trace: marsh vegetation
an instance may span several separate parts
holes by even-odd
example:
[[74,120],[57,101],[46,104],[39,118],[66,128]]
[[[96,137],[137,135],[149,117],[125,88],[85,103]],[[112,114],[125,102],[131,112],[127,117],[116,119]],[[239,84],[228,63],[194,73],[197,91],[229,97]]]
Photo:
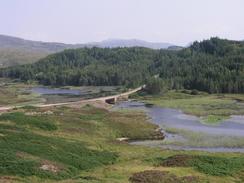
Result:
[[[18,109],[18,111],[2,114],[0,120],[0,177],[1,181],[8,180],[18,182],[26,181],[33,182],[38,182],[42,181],[53,182],[60,180],[65,180],[71,182],[130,182],[135,182],[135,178],[139,176],[140,178],[153,181],[156,175],[173,183],[176,180],[192,180],[196,182],[232,182],[244,180],[243,173],[243,159],[241,154],[211,154],[204,152],[190,152],[162,150],[158,148],[150,148],[130,145],[125,142],[121,142],[115,139],[122,137],[127,137],[131,139],[158,139],[158,126],[149,122],[145,114],[139,111],[108,111],[104,109],[98,109],[91,106],[86,106],[82,108],[72,108],[64,107],[39,109],[30,107]],[[182,155],[189,154],[194,157],[192,161],[186,163],[188,166],[164,166],[164,161],[171,160],[173,155]],[[156,172],[150,172],[153,168]],[[136,174],[148,170],[148,172]],[[217,163],[210,163],[213,161]]]

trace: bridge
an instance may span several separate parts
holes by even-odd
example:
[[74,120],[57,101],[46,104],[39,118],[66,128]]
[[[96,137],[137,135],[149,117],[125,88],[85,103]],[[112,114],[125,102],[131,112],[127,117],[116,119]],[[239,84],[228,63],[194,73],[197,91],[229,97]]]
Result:
[[[101,97],[90,99],[78,101],[72,102],[61,103],[47,104],[39,104],[33,105],[31,106],[38,107],[45,107],[62,106],[67,105],[78,104],[94,102],[102,102],[110,104],[114,104],[119,100],[127,100],[129,96],[130,95],[139,91],[143,89],[147,85],[144,85],[139,87],[120,94],[103,97]],[[6,111],[13,110],[15,108],[20,108],[24,106],[6,106],[4,107],[0,107],[0,112],[4,112]]]
[[142,86],[141,86],[135,89],[127,91],[127,92],[115,95],[105,97],[101,97],[92,99],[85,100],[88,102],[92,102],[99,101],[104,102],[110,104],[115,104],[118,100],[122,99],[126,99],[127,100],[129,96],[130,95],[139,91],[143,89],[144,87],[145,89],[145,85],[144,85]]

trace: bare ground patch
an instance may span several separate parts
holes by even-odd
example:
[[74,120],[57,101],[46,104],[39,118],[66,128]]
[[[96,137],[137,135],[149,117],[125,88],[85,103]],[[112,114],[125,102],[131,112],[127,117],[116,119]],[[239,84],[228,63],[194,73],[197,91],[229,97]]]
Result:
[[147,170],[145,171],[136,173],[132,175],[129,179],[130,182],[133,183],[187,183],[196,183],[200,182],[200,181],[199,177],[195,176],[191,176],[177,177],[177,176],[166,171],[152,170]]
[[16,153],[16,157],[24,159],[36,160],[41,159],[39,157],[35,156],[32,155],[25,152],[19,151],[17,152]]
[[41,162],[41,166],[39,167],[41,170],[48,171],[53,173],[57,173],[61,171],[63,168],[55,163],[47,160],[45,160]]
[[0,175],[0,183],[12,183],[17,181],[19,179],[17,179],[13,177],[7,176],[3,176],[1,177]]
[[173,156],[172,156],[168,158],[159,164],[162,166],[169,167],[188,167],[189,165],[189,161],[193,159],[195,157],[188,155],[175,155]]
[[41,160],[41,164],[39,168],[42,170],[47,171],[49,171],[53,173],[57,173],[61,171],[62,170],[63,170],[62,166],[58,165],[57,163],[46,160],[42,160],[39,157],[35,156],[32,155],[24,152],[18,151],[20,152],[16,152],[16,156],[19,158],[33,160],[39,160],[39,161]]

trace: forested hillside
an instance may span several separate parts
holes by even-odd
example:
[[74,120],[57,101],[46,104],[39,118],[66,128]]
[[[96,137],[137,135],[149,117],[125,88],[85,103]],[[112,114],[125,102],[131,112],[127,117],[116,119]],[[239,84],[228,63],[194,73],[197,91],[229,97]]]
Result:
[[179,52],[171,58],[166,58],[163,56],[160,57],[157,65],[160,69],[160,76],[168,81],[170,88],[174,88],[178,89],[183,87],[187,89],[195,89],[212,93],[244,93],[244,42],[233,41],[223,40],[216,38],[212,38],[211,40],[207,40],[202,42],[195,42],[191,47]]
[[35,64],[15,67],[1,70],[1,75],[7,77],[19,78],[26,81],[32,79],[37,80],[41,83],[47,85],[123,85],[136,86],[153,74],[149,67],[154,59],[157,51],[145,48],[116,48],[112,49],[106,48],[81,48],[83,49],[69,50],[49,56]]
[[195,89],[212,93],[244,93],[244,43],[242,42],[225,40],[216,38],[201,42],[195,42],[188,48],[179,51],[161,50],[154,50],[136,47],[132,48],[116,48],[112,49],[106,48],[85,48],[73,50],[66,50],[60,53],[54,54],[47,57],[34,64],[8,68],[0,70],[0,76],[4,77],[19,78],[25,81],[30,80],[36,80],[45,85],[124,85],[132,87],[143,84],[151,77],[157,74],[162,78],[164,85],[169,89]]

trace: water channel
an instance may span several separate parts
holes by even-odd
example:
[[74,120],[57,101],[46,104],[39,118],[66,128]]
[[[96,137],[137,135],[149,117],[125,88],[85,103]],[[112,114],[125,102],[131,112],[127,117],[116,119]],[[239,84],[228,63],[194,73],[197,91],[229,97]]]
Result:
[[162,129],[166,136],[165,140],[147,141],[139,141],[131,142],[131,144],[139,145],[143,145],[153,147],[160,147],[165,149],[184,150],[197,150],[213,152],[240,152],[244,153],[244,116],[232,116],[228,119],[218,124],[214,125],[206,124],[202,123],[200,118],[192,115],[185,114],[180,110],[160,107],[151,105],[147,105],[141,102],[135,101],[127,101],[117,104],[114,108],[115,110],[119,109],[142,110],[146,113],[152,123],[159,125]]

